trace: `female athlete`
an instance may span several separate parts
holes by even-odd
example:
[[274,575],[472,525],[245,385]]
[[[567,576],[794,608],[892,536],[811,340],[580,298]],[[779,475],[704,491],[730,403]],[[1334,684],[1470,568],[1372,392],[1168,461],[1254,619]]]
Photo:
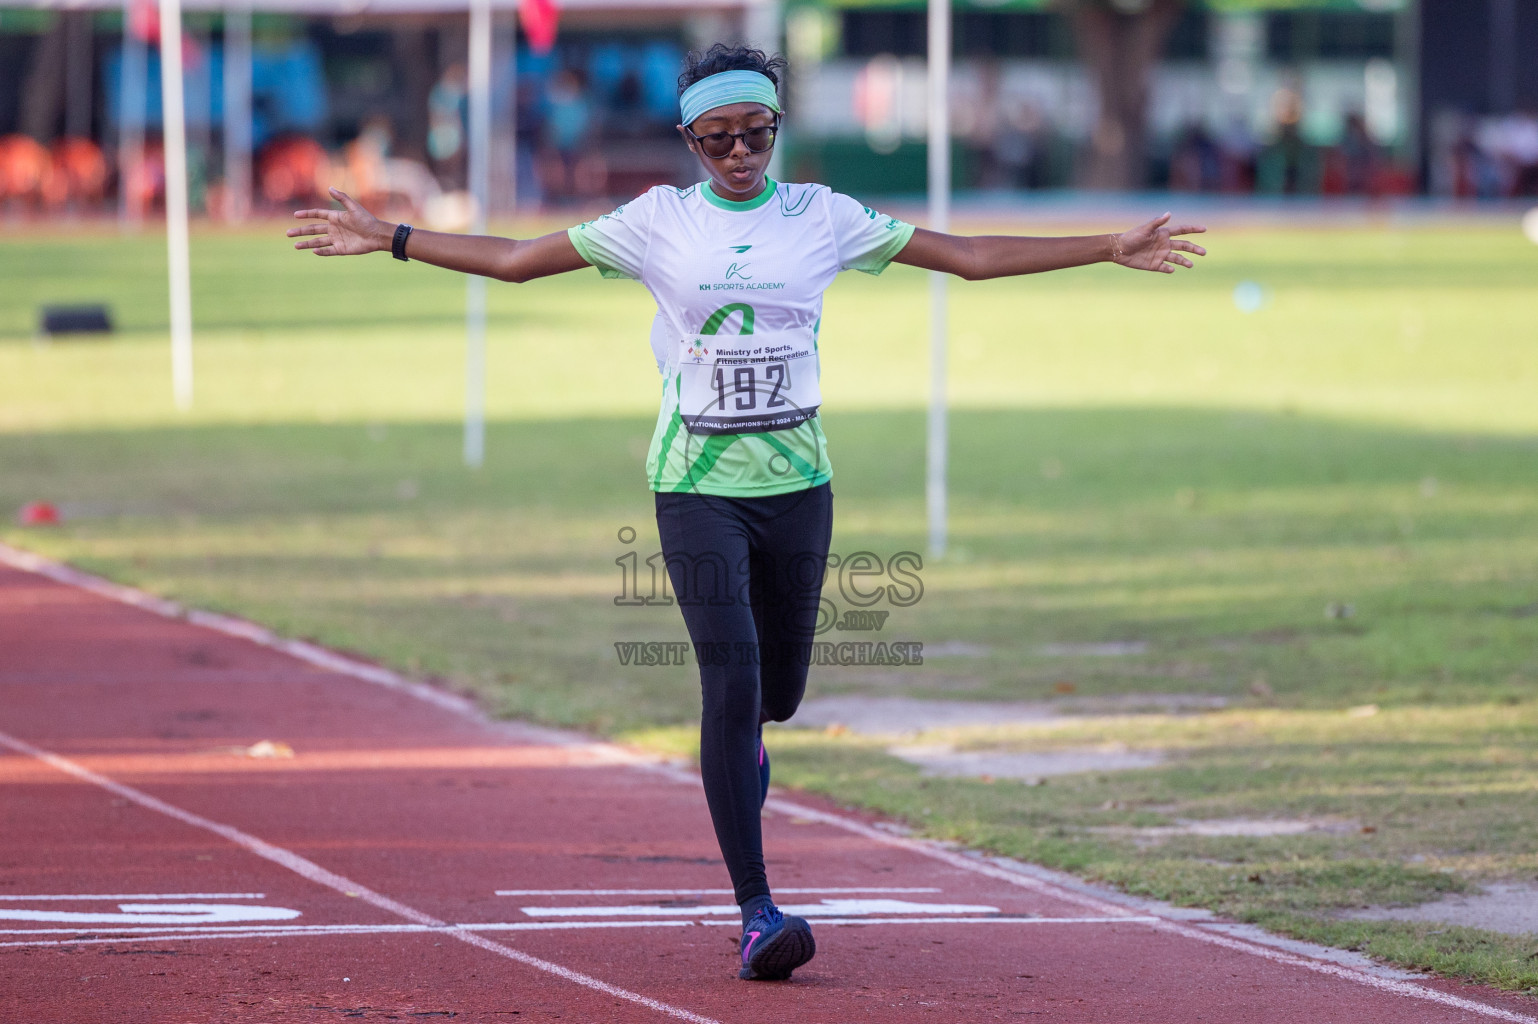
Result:
[[823,293],[842,269],[878,274],[893,261],[973,280],[1034,273],[1103,262],[1168,274],[1205,250],[1179,236],[1203,231],[1202,226],[1169,226],[1169,214],[1122,233],[1077,237],[959,236],[924,230],[874,211],[822,185],[781,183],[765,176],[783,111],[777,90],[786,61],[755,49],[718,45],[688,58],[680,80],[680,139],[699,160],[707,180],[687,188],[656,186],[611,213],[565,231],[525,240],[440,233],[382,222],[338,189],[330,191],[343,210],[298,210],[295,247],[326,257],[392,251],[395,256],[515,283],[593,266],[605,277],[639,279],[658,303],[649,341],[664,382],[662,404],[646,463],[664,557],[699,662],[703,702],[700,763],[709,811],[742,914],[740,978],[785,979],[816,952],[808,922],[775,908],[765,873],[759,817],[769,781],[761,725],[791,718],[803,695],[831,533],[831,470],[819,417],[819,329]]

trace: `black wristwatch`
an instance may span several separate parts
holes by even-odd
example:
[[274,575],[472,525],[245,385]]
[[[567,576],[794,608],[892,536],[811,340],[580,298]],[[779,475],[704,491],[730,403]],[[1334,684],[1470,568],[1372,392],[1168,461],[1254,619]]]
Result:
[[405,251],[406,241],[413,229],[411,225],[404,223],[400,223],[395,230],[392,242],[392,254],[395,259],[403,261],[409,261]]

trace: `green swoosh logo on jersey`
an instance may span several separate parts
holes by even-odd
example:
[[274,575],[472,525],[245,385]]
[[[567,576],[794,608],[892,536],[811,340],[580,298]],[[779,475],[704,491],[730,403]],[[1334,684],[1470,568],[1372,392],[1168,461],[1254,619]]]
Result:
[[745,244],[747,245],[733,246],[729,246],[728,248],[740,254],[744,253],[752,248],[752,244]]
[[751,305],[744,303],[733,303],[724,306],[717,310],[706,320],[699,333],[703,335],[715,335],[731,315],[740,312],[744,318],[738,335],[750,335],[754,333],[755,311]]

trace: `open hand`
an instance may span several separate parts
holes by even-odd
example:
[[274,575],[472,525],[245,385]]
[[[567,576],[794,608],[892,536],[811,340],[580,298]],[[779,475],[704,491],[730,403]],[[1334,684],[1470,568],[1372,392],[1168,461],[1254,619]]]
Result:
[[320,256],[357,255],[391,248],[394,227],[379,220],[347,194],[332,186],[329,190],[332,197],[342,204],[344,209],[313,209],[296,211],[294,217],[303,220],[321,220],[325,223],[312,223],[288,229],[287,237],[314,236],[295,243],[295,249],[310,249]]
[[1191,268],[1194,263],[1179,253],[1186,252],[1199,256],[1206,255],[1206,249],[1176,236],[1205,232],[1206,228],[1200,225],[1167,226],[1171,218],[1170,212],[1114,237],[1112,261],[1133,269],[1173,273],[1176,265]]

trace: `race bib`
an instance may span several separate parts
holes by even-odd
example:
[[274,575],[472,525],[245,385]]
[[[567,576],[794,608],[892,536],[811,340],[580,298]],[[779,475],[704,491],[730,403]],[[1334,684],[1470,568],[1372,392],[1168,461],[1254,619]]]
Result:
[[815,338],[811,329],[792,330],[735,335],[705,334],[685,336],[678,341],[677,368],[680,385],[680,415],[687,431],[697,435],[775,431],[793,428],[816,414],[821,401]]

